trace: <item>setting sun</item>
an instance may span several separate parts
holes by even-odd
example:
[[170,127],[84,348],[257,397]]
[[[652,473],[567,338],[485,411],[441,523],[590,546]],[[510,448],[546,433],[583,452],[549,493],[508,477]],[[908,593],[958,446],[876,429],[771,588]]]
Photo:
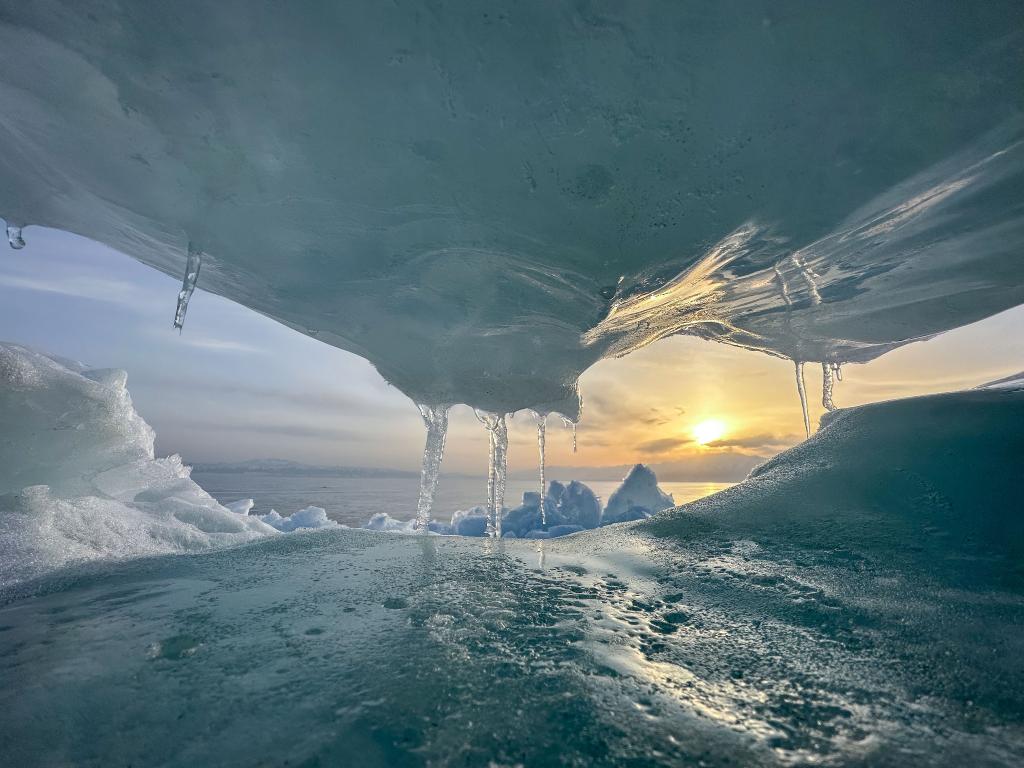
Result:
[[725,432],[725,424],[720,420],[714,419],[710,419],[699,423],[693,427],[693,434],[697,443],[701,445],[705,445],[721,438]]

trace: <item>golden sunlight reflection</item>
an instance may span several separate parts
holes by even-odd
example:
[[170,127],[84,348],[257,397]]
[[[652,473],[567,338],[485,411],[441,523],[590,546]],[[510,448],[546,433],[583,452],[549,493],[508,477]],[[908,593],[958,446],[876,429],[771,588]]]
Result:
[[695,441],[702,446],[720,439],[724,436],[726,429],[726,425],[722,420],[716,419],[707,419],[695,425],[692,430]]

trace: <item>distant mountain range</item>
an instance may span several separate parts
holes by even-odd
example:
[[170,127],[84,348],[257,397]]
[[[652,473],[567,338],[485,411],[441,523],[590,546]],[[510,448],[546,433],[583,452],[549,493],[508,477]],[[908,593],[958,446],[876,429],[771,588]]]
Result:
[[353,467],[336,466],[330,467],[305,464],[288,460],[269,458],[271,459],[255,459],[237,462],[192,463],[193,471],[197,473],[269,473],[283,475],[308,476],[360,477],[418,477],[420,472],[383,468]]
[[[261,473],[296,476],[317,476],[378,478],[419,478],[419,471],[384,468],[310,465],[283,459],[269,458],[234,462],[192,463],[193,471],[197,473],[224,473],[228,474]],[[691,457],[678,461],[649,463],[659,480],[665,482],[736,482],[744,479],[751,469],[765,461],[766,457],[724,452]],[[600,467],[573,467],[549,466],[546,470],[547,478],[622,481],[633,464]],[[536,476],[536,468],[512,470],[508,477],[515,479],[526,479]],[[459,472],[443,472],[443,476],[474,476]]]

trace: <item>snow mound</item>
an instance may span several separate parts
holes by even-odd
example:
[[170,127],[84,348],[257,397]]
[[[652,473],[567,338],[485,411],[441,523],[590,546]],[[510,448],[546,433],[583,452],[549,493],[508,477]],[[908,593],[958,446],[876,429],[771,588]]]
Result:
[[276,533],[275,529],[254,517],[221,506],[189,477],[190,471],[177,455],[156,459],[153,451],[154,433],[132,406],[123,371],[93,370],[10,343],[0,343],[0,544],[0,589],[74,562],[152,554],[192,552],[243,542]]
[[496,14],[471,12],[464,3],[312,3],[297,14],[292,3],[256,0],[245,4],[146,0],[0,0],[0,180],[0,208],[13,246],[32,241],[32,224],[56,227],[100,241],[181,280],[191,251],[199,285],[372,362],[390,382],[421,404],[465,403],[502,414],[534,405],[576,416],[578,375],[603,356],[622,354],[669,334],[688,333],[806,361],[864,361],[904,342],[978,320],[1024,301],[1019,257],[1023,244],[1024,129],[1019,94],[1024,61],[1019,3],[801,3],[784,9],[673,2],[592,4],[522,0]]
[[808,440],[760,465],[739,485],[640,523],[640,528],[665,536],[689,538],[718,530],[763,543],[767,541],[847,553],[870,553],[870,558],[919,558],[929,572],[957,570],[974,573],[1024,557],[1024,517],[1021,513],[1021,468],[1024,464],[1024,391],[976,390],[905,399],[844,409],[823,416],[821,429]]
[[336,522],[328,518],[326,512],[323,508],[311,505],[288,516],[281,516],[275,509],[265,515],[259,516],[260,520],[279,531],[288,532],[304,529],[336,528],[341,526]]

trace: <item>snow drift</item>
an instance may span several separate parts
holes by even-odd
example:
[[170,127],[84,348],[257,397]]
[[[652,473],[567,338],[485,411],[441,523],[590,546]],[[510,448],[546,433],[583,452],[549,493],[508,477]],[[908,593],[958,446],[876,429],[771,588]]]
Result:
[[8,586],[75,561],[165,553],[199,551],[275,534],[275,529],[256,518],[227,510],[195,483],[179,457],[154,458],[154,432],[135,411],[126,387],[126,373],[118,370],[92,370],[74,362],[50,357],[14,344],[0,343],[0,540],[0,587]]
[[761,542],[771,541],[880,558],[914,559],[930,575],[956,570],[977,575],[995,569],[1016,575],[1024,552],[1024,519],[1021,482],[1024,460],[1024,389],[982,389],[897,400],[840,410],[823,416],[821,429],[808,440],[755,468],[744,482],[712,496],[666,512],[638,525],[656,535],[687,539],[719,531]]

